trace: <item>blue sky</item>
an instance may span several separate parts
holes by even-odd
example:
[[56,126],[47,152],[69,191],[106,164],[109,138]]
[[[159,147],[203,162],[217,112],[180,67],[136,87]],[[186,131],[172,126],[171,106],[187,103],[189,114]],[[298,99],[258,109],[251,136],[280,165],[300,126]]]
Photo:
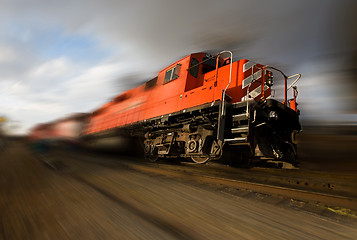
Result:
[[71,60],[80,62],[84,64],[94,64],[104,60],[111,55],[111,49],[100,46],[100,41],[93,35],[77,32],[73,32],[65,31],[64,26],[43,26],[33,23],[30,25],[24,21],[15,20],[14,22],[3,23],[1,35],[4,38],[30,48],[40,56],[47,59],[51,59],[65,56]]
[[[44,57],[49,58],[57,58],[62,56],[66,56],[71,60],[75,62],[80,62],[84,64],[94,64],[102,61],[110,56],[110,49],[105,49],[101,48],[96,39],[91,36],[85,35],[73,34],[66,34],[62,31],[58,30],[56,31],[50,30],[52,31],[41,33],[43,37],[49,36],[54,39],[54,40],[51,46],[47,46],[47,48],[42,48],[41,44],[37,44],[38,50],[42,53]],[[41,41],[47,41],[45,39]]]

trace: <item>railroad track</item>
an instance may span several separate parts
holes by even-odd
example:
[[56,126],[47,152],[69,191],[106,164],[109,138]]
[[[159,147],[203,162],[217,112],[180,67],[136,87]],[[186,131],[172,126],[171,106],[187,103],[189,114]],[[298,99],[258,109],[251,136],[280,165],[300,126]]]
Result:
[[[96,181],[87,176],[88,164],[83,162],[83,158],[81,161],[71,161],[71,163],[61,160],[64,157],[57,153],[55,154],[47,154],[39,157],[43,164],[50,169],[61,172],[64,176],[72,178],[75,181],[80,184],[85,188],[89,188],[93,190],[110,201],[125,209],[144,221],[163,232],[171,238],[174,239],[205,239],[199,233],[189,230],[183,224],[153,210],[149,209],[137,202],[133,201],[133,199],[126,196],[115,191],[108,186],[106,182]],[[69,157],[72,160],[80,160],[77,157],[65,155],[65,159]],[[80,172],[82,168],[86,173]]]
[[[332,210],[336,207],[353,210],[353,212],[357,211],[357,198],[352,196],[339,195],[334,192],[330,193],[309,190],[299,189],[293,186],[279,186],[269,183],[262,183],[265,181],[270,178],[262,178],[263,173],[259,172],[258,180],[263,181],[263,182],[253,182],[255,178],[247,179],[240,180],[232,178],[232,171],[229,175],[221,171],[221,176],[217,176],[221,170],[221,166],[211,166],[183,164],[178,165],[158,163],[153,163],[138,161],[132,161],[132,159],[124,159],[119,161],[112,157],[96,155],[98,156],[71,154],[70,157],[81,161],[85,161],[94,164],[99,164],[108,167],[124,166],[132,170],[173,178],[184,179],[185,181],[215,185],[222,187],[222,186],[234,189],[246,190],[271,196],[277,196],[285,198],[317,204],[321,204]],[[285,182],[297,182],[296,178],[283,177]],[[233,172],[234,175],[237,171],[242,172],[246,171],[241,169]],[[274,175],[272,179],[276,182],[278,178]],[[214,169],[213,174],[212,171],[204,171],[208,169]],[[307,185],[301,184],[304,186],[299,185],[300,188]],[[356,215],[352,214],[353,218]],[[250,172],[249,174],[255,175]]]
[[[11,229],[16,230],[18,236],[32,236],[37,239],[46,232],[53,239],[79,236],[102,238],[132,238],[136,236],[147,239],[151,236],[156,239],[234,239],[248,237],[247,233],[254,238],[292,238],[296,239],[307,238],[338,239],[356,236],[355,220],[349,218],[306,213],[285,208],[286,199],[277,204],[270,202],[274,198],[265,197],[262,202],[252,201],[249,196],[239,197],[213,185],[229,186],[218,182],[215,178],[210,186],[206,180],[193,175],[203,175],[192,171],[197,168],[203,170],[206,166],[188,165],[182,166],[190,176],[178,177],[169,173],[185,173],[181,171],[170,171],[159,168],[177,167],[173,165],[132,162],[124,159],[120,162],[103,157],[74,153],[69,154],[64,151],[54,151],[43,156],[42,160],[50,170],[46,169],[25,150],[18,156],[19,147],[14,147],[6,157],[8,162],[2,162],[4,166],[10,165],[13,171],[3,169],[3,173],[7,172],[18,182],[20,191],[13,192],[9,202],[14,202],[10,211],[5,211],[2,228],[4,236],[10,238],[14,233]],[[135,166],[150,167],[158,171],[150,171],[144,168],[132,168]],[[256,196],[254,192],[239,190],[236,192],[247,193],[251,196]],[[38,211],[39,218],[31,214]],[[33,228],[38,229],[35,233],[31,232]],[[29,219],[25,223],[21,219]],[[30,228],[25,230],[29,223]],[[13,187],[10,183],[9,190]]]
[[171,171],[166,169],[167,173],[163,173],[162,168],[154,168],[150,166],[136,165],[128,165],[128,167],[136,170],[158,174],[163,174],[166,176],[181,178],[188,180],[201,181],[214,184],[218,184],[235,188],[242,189],[250,190],[255,192],[262,193],[270,195],[278,195],[295,199],[297,200],[313,202],[326,204],[332,206],[337,206],[347,208],[352,210],[357,211],[357,199],[341,196],[310,191],[284,187],[282,187],[266,184],[256,183],[225,178],[200,174]]
[[77,174],[71,174],[71,177],[86,186],[89,187],[113,202],[119,205],[147,222],[155,227],[160,229],[175,239],[201,239],[203,238],[196,233],[185,230],[187,228],[178,222],[168,218],[151,210],[137,204],[133,203],[133,201],[122,196],[109,191],[104,187],[97,183],[94,183],[81,176]]

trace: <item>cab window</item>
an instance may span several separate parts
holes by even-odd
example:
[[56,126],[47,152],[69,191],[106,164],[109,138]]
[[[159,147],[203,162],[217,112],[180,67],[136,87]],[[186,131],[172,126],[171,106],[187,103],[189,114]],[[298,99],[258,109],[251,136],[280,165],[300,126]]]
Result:
[[176,66],[166,71],[164,82],[165,83],[167,83],[178,78],[179,76],[179,75],[181,64],[177,64]]
[[[216,69],[216,59],[218,58],[214,57],[205,57],[203,58],[203,62],[202,73],[204,74],[213,70]],[[219,66],[220,68],[220,65]]]
[[193,58],[191,60],[190,67],[190,71],[189,71],[192,76],[196,78],[198,77],[199,67],[199,61],[197,59]]
[[156,77],[151,80],[147,82],[146,82],[145,86],[145,90],[148,90],[154,88],[156,86],[158,77]]

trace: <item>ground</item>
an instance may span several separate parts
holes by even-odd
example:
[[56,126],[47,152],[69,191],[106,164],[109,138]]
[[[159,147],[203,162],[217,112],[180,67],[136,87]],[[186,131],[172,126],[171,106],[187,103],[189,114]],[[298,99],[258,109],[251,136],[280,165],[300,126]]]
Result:
[[357,225],[353,223],[344,223],[319,215],[280,207],[273,204],[259,201],[253,201],[209,188],[203,188],[185,181],[137,172],[124,166],[112,168],[103,165],[67,158],[62,154],[35,156],[25,144],[12,141],[0,155],[0,239],[320,239],[357,239]]

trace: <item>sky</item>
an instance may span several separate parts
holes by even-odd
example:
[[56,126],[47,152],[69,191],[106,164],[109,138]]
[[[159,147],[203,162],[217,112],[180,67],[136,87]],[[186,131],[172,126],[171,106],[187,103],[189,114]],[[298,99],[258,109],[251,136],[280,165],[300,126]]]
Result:
[[[91,112],[118,94],[154,77],[163,68],[184,56],[194,52],[216,53],[222,50],[232,50],[234,55],[234,60],[245,58],[280,68],[288,75],[301,73],[303,77],[298,83],[301,118],[303,122],[334,123],[357,123],[357,84],[355,78],[357,71],[357,29],[355,25],[357,21],[357,0],[299,0],[222,0],[218,1],[204,0],[182,0],[178,1],[164,0],[75,0],[71,1],[37,0],[0,0],[0,116],[5,116],[8,120],[8,127],[13,134],[23,134],[36,124],[51,121],[78,112]],[[277,79],[275,83],[278,91],[282,82]]]

